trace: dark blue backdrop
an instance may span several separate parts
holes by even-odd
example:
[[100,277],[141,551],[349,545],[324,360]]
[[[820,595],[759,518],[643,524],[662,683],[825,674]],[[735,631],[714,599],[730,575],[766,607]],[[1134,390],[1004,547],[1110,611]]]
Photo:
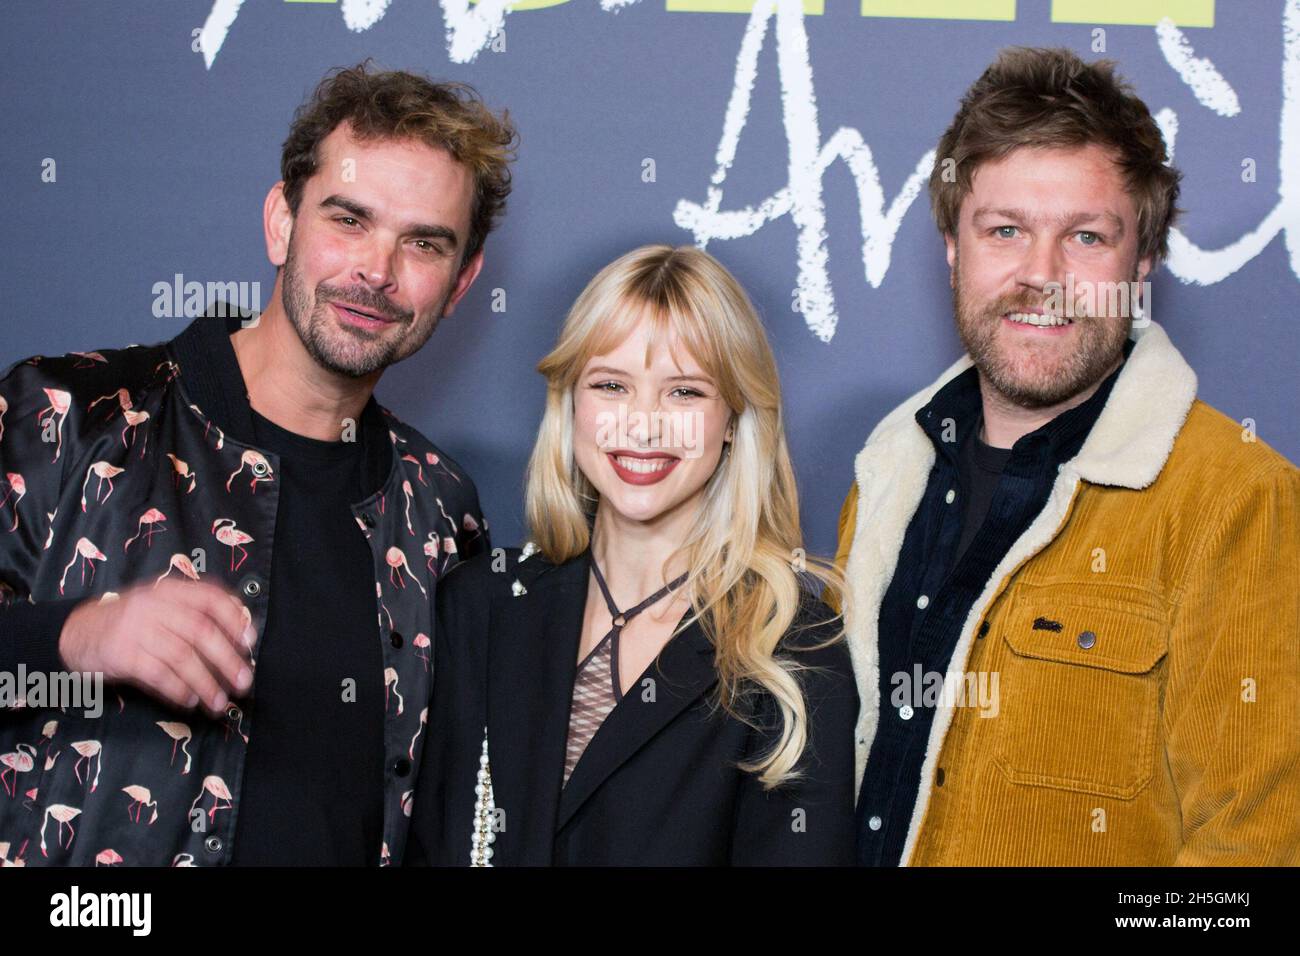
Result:
[[[1186,173],[1180,251],[1154,282],[1154,314],[1199,373],[1201,396],[1235,419],[1253,418],[1261,438],[1298,460],[1296,315],[1300,288],[1300,0],[1128,0],[1124,2],[830,0],[786,7],[779,27],[763,1],[757,14],[687,12],[704,0],[573,0],[507,14],[494,40],[489,35],[498,0],[346,0],[342,3],[220,0],[8,0],[0,10],[6,223],[0,238],[6,290],[2,365],[29,355],[162,340],[189,320],[154,316],[155,283],[173,281],[274,283],[261,238],[260,213],[292,111],[327,68],[373,56],[381,65],[469,81],[494,105],[509,107],[523,135],[515,189],[504,226],[488,240],[486,268],[465,302],[421,353],[387,373],[378,397],[463,462],[475,477],[499,544],[521,539],[521,476],[541,412],[543,385],[533,366],[552,344],[566,308],[596,268],[642,242],[702,242],[708,229],[687,229],[691,204],[706,204],[731,103],[735,154],[721,181],[720,210],[755,208],[793,183],[798,209],[707,242],[758,302],[780,362],[810,549],[829,553],[854,457],[875,421],[958,356],[941,244],[922,194],[903,214],[896,235],[877,222],[932,149],[966,87],[1005,44],[1065,45],[1092,59],[1103,45],[1176,138],[1176,162]],[[937,6],[970,19],[868,16],[902,6],[916,14]],[[870,199],[871,174],[854,177],[843,157],[868,158],[884,198]],[[747,90],[746,34],[755,53],[749,110],[732,93]],[[826,144],[846,146],[821,169],[816,154]],[[491,311],[493,289],[506,290],[506,311]],[[1165,12],[1181,25],[1153,26]]]

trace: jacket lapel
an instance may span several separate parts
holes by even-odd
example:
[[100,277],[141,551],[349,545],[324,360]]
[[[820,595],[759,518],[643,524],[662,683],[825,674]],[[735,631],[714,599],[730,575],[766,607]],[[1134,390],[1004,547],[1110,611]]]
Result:
[[[508,826],[497,850],[514,865],[550,865],[559,792],[563,774],[570,700],[575,674],[586,593],[587,561],[581,556],[557,566],[538,555],[515,564],[508,572],[526,592],[503,602],[497,612],[502,618],[493,626],[488,677],[488,734],[495,803],[505,811]],[[510,825],[516,815],[522,824]]]
[[577,811],[608,777],[684,710],[695,702],[715,684],[717,679],[713,648],[699,623],[694,622],[670,641],[600,726],[582,755],[560,797],[556,831],[564,827]]

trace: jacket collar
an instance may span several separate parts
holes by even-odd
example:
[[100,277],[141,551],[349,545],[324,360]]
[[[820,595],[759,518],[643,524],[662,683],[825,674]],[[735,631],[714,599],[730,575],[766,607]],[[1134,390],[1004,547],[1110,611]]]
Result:
[[[228,436],[247,446],[255,446],[252,413],[245,384],[229,336],[242,327],[243,318],[233,308],[224,317],[212,313],[195,319],[167,345],[179,369],[179,383],[188,403],[197,406],[201,414]],[[385,485],[396,456],[382,409],[372,394],[364,407],[360,421],[365,467],[365,487],[376,492]]]
[[492,652],[493,670],[489,680],[488,711],[489,736],[497,801],[507,812],[527,795],[529,811],[541,824],[537,833],[519,836],[525,844],[515,849],[515,862],[550,862],[554,834],[567,824],[601,784],[669,722],[708,691],[717,681],[712,644],[697,621],[669,641],[645,677],[653,679],[653,687],[635,683],[598,729],[562,790],[570,708],[590,578],[590,549],[558,565],[537,553],[516,564],[514,577],[527,591],[503,604],[501,625],[493,628],[494,640],[503,643]]
[[[1141,489],[1153,483],[1172,450],[1173,443],[1196,397],[1197,377],[1158,323],[1150,322],[1143,328],[1134,327],[1130,335],[1136,342],[1082,447],[1069,465],[1081,478],[1091,483]],[[918,428],[917,411],[929,404],[942,389],[974,365],[969,355],[963,355],[931,385],[914,395],[888,415],[873,432],[861,454],[881,452],[898,442],[911,443]]]

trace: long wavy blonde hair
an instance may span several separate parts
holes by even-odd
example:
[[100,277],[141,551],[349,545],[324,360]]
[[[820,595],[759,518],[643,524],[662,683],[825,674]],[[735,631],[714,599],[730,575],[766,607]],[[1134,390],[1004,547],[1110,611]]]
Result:
[[[762,324],[742,287],[716,259],[698,248],[651,245],[630,251],[602,269],[580,294],[566,318],[556,347],[536,366],[548,384],[546,408],[527,471],[526,518],[532,539],[549,561],[562,564],[589,547],[598,494],[576,464],[573,447],[575,386],[590,359],[614,350],[644,317],[650,320],[648,353],[667,336],[684,346],[714,382],[733,415],[734,432],[730,447],[707,483],[694,529],[668,561],[684,556],[689,574],[685,587],[693,612],[681,627],[698,620],[714,647],[719,680],[718,702],[730,713],[745,720],[741,700],[759,691],[772,695],[779,709],[782,724],[775,745],[754,763],[741,765],[770,789],[799,776],[795,768],[807,743],[807,711],[796,673],[802,665],[776,652],[803,601],[800,573],[844,593],[842,577],[831,562],[804,554],[795,481],[784,432],[777,367]],[[837,619],[827,607],[825,620]]]

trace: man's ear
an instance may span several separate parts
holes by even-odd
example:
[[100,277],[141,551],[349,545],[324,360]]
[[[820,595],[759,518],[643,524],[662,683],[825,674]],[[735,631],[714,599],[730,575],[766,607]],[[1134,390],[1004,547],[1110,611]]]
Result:
[[1147,256],[1139,259],[1137,263],[1137,281],[1140,283],[1146,280],[1153,268],[1154,262],[1154,256]]
[[271,187],[264,201],[263,217],[264,221],[264,233],[268,258],[272,264],[278,268],[282,266],[287,258],[294,217],[284,196],[284,182],[280,181]]
[[956,238],[953,234],[945,233],[944,238],[946,249],[946,256],[950,269],[950,286],[955,289],[956,285],[955,266],[957,254]]
[[456,305],[469,289],[477,277],[483,265],[483,251],[481,248],[462,268],[457,278],[455,287],[443,312],[443,317],[451,316]]

